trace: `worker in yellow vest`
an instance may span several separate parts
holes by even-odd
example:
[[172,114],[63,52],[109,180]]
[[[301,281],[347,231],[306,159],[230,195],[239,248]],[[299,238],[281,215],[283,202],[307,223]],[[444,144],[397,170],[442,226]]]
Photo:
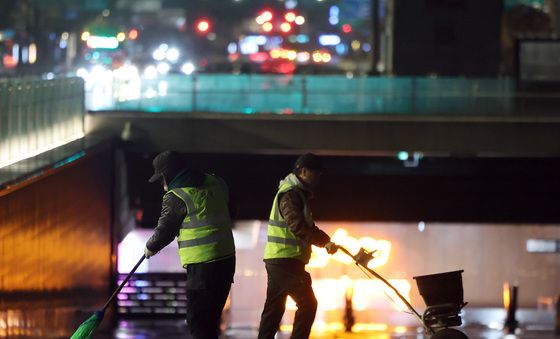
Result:
[[153,161],[154,174],[148,181],[161,183],[165,191],[163,198],[161,214],[153,235],[146,243],[145,256],[149,259],[177,237],[180,262],[187,272],[186,283],[187,295],[186,308],[188,329],[194,339],[217,339],[220,333],[220,318],[232,284],[235,270],[235,248],[232,230],[228,188],[224,180],[217,176],[203,173],[185,166],[179,155],[175,152],[165,151],[156,156]]
[[268,276],[267,293],[266,299],[260,322],[258,339],[274,339],[285,309],[288,294],[296,302],[298,309],[295,315],[291,339],[308,339],[317,309],[317,302],[311,284],[311,277],[305,270],[305,266],[309,261],[311,254],[311,245],[325,248],[329,254],[334,254],[339,247],[330,241],[330,237],[314,224],[309,202],[318,183],[324,169],[320,158],[314,154],[308,153],[299,157],[295,164],[293,172],[280,182],[279,188],[274,200],[268,223],[268,235],[264,255],[264,261]]

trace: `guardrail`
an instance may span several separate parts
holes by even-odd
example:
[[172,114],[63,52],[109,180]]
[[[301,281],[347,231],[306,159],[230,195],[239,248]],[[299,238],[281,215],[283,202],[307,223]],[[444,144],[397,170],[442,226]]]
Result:
[[46,80],[33,78],[0,80],[0,168],[72,141],[84,135],[84,81],[80,78],[75,77]]
[[493,79],[394,77],[347,77],[343,75],[260,75],[210,74],[186,75],[172,74],[149,79],[138,76],[131,76],[132,72],[121,72],[128,76],[122,77],[116,72],[104,74],[97,82],[90,79],[86,85],[88,96],[87,105],[89,110],[124,110],[158,112],[272,113],[281,114],[455,114],[488,113],[497,114],[514,112],[515,86],[512,79]]

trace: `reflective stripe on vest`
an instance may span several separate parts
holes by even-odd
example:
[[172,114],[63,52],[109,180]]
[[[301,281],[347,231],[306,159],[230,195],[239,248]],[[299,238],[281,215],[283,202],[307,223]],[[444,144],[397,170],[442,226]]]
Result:
[[285,258],[296,258],[308,264],[311,253],[311,245],[307,243],[298,237],[289,229],[280,212],[278,199],[279,195],[293,189],[300,195],[304,203],[304,211],[307,222],[312,224],[312,217],[308,207],[306,198],[297,186],[289,185],[280,188],[275,197],[270,215],[267,231],[268,235],[267,239],[267,243],[265,247],[264,259]]
[[187,213],[183,221],[178,235],[179,255],[183,266],[190,264],[207,262],[235,254],[235,249],[227,201],[227,187],[222,180],[211,175],[206,175],[204,183],[201,187],[186,187],[173,189],[169,192],[180,198],[185,204],[187,208]]
[[285,238],[273,236],[268,235],[268,242],[283,244],[287,245],[298,246],[304,246],[307,244],[303,241],[298,239]]
[[202,238],[179,241],[178,240],[178,244],[179,248],[183,248],[196,246],[210,244],[222,240],[226,239],[230,237],[230,233],[226,231],[222,230],[209,236],[204,237]]

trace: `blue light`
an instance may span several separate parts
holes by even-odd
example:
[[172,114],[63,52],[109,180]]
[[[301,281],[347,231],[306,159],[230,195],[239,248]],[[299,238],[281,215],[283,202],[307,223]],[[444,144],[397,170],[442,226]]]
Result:
[[85,151],[81,151],[77,153],[68,157],[65,159],[58,162],[54,164],[53,168],[58,168],[70,163],[79,159],[85,155]]
[[147,294],[138,294],[137,297],[138,300],[150,300],[150,296]]
[[339,16],[340,10],[338,6],[331,6],[329,10],[329,23],[332,25],[337,25],[339,22]]
[[338,17],[340,12],[339,7],[337,6],[331,6],[329,10],[329,16],[334,17]]
[[346,45],[342,43],[341,43],[336,46],[336,50],[337,54],[342,55],[346,54],[348,49]]
[[147,287],[151,285],[149,281],[141,280],[138,280],[134,281],[134,286],[139,287]]
[[304,34],[301,34],[297,36],[297,42],[300,43],[308,43],[310,39],[309,40],[309,36]]
[[367,53],[368,52],[370,52],[372,48],[371,46],[372,45],[368,43],[364,43],[362,46],[362,50]]

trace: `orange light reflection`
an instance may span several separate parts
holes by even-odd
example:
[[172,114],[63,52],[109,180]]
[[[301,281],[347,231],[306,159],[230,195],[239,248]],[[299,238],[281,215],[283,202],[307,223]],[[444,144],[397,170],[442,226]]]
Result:
[[[377,308],[382,304],[390,303],[395,310],[407,310],[406,305],[397,297],[396,293],[382,282],[378,280],[364,279],[355,279],[353,280],[346,276],[336,279],[329,278],[323,279],[315,279],[313,282],[313,289],[321,309],[325,311],[341,310],[344,309],[345,296],[348,288],[353,288],[352,304],[354,310],[360,311]],[[410,297],[411,285],[407,280],[403,279],[387,279],[409,303]],[[285,307],[289,310],[296,310],[297,306],[289,296]],[[394,302],[390,301],[387,297],[388,295]]]
[[[368,251],[376,250],[374,257],[369,263],[368,266],[370,269],[374,269],[387,263],[390,255],[391,247],[391,243],[386,240],[376,240],[370,237],[364,237],[357,239],[351,236],[349,236],[347,231],[343,229],[337,229],[330,240],[346,248],[352,253],[357,253],[361,247]],[[311,259],[307,267],[310,268],[318,268],[325,267],[329,262],[331,258],[338,262],[348,265],[353,264],[353,259],[340,251],[331,256],[324,249],[314,248]]]

